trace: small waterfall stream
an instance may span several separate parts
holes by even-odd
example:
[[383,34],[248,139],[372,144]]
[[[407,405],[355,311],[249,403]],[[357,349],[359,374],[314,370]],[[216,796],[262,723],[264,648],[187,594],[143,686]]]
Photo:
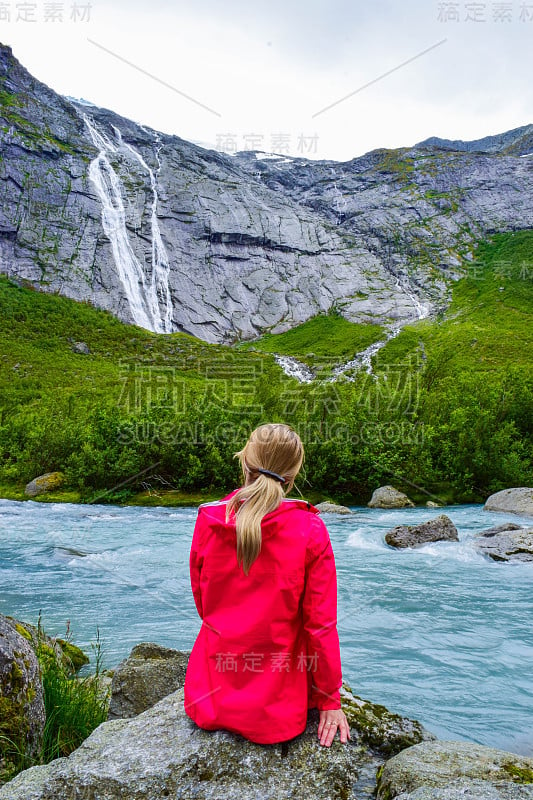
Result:
[[[113,125],[118,144],[113,144],[85,113],[83,117],[94,145],[101,151],[89,166],[89,176],[95,187],[102,205],[102,226],[111,243],[114,260],[135,324],[157,333],[169,333],[173,331],[172,316],[172,302],[169,285],[169,259],[163,244],[157,218],[157,208],[158,198],[156,177],[139,153],[122,139],[120,131]],[[126,217],[120,180],[109,159],[110,155],[115,154],[121,150],[130,153],[149,174],[153,197],[151,211],[152,266],[150,280],[133,250],[126,225]]]
[[[356,375],[344,375],[350,371],[358,372],[365,370],[368,374],[372,374],[372,359],[388,342],[397,337],[406,322],[391,325],[386,333],[385,338],[372,344],[362,351],[358,353],[349,361],[339,365],[332,370],[332,376],[326,379],[326,382],[334,382],[343,374],[346,380],[352,381],[356,379]],[[294,377],[301,382],[310,383],[316,378],[315,373],[305,364],[292,357],[275,354],[275,360],[289,377]],[[396,288],[408,296],[412,302],[416,313],[416,320],[428,318],[430,311],[430,306],[420,301],[414,292],[404,284],[403,285],[397,276],[395,283]]]

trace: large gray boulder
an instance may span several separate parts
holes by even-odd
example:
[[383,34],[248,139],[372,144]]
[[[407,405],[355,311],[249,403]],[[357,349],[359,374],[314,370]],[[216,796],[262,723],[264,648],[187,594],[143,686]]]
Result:
[[38,662],[31,643],[23,627],[19,630],[0,614],[0,773],[9,771],[13,747],[31,756],[37,754],[41,742],[45,720],[43,693]]
[[25,495],[29,497],[35,497],[40,495],[60,488],[64,485],[65,479],[63,473],[57,471],[44,474],[35,478],[26,485],[25,490]]
[[523,515],[529,515],[533,516],[533,488],[529,487],[522,487],[503,490],[492,495],[487,499],[483,510],[491,511],[513,513]]
[[389,531],[385,536],[385,540],[388,545],[397,548],[403,548],[416,547],[427,543],[441,541],[458,541],[459,539],[457,530],[454,524],[446,515],[442,514],[435,518],[419,525],[407,526],[397,526]]
[[[229,797],[244,800],[308,800],[311,796],[335,800],[362,800],[370,795],[375,784],[376,768],[382,764],[384,758],[362,743],[361,729],[352,729],[352,739],[343,745],[337,736],[330,748],[320,745],[317,734],[319,717],[318,709],[310,709],[306,731],[288,742],[271,745],[255,744],[238,735],[225,731],[206,731],[196,726],[184,711],[184,692],[181,688],[133,719],[105,722],[70,756],[25,771],[0,790],[0,800],[157,800],[165,797],[201,800],[224,800]],[[411,736],[401,743],[406,746],[424,735],[423,729],[410,721],[405,721],[405,734],[410,723],[414,725]],[[346,685],[343,689],[343,707],[350,711],[350,702],[359,705]]]
[[520,800],[533,797],[533,759],[467,742],[457,741],[427,741],[406,749],[387,761],[378,774],[378,800],[450,800],[467,797],[483,800]]
[[328,501],[324,501],[317,504],[316,508],[323,513],[334,513],[344,515],[349,515],[353,513],[351,509],[343,505],[341,505]]
[[367,506],[371,508],[380,508],[389,509],[409,507],[414,507],[414,504],[407,495],[399,491],[392,486],[388,485],[379,488],[374,491],[371,499]]
[[521,528],[513,525],[508,528],[490,530],[480,534],[474,541],[475,547],[481,552],[496,561],[533,562],[533,528]]
[[154,643],[140,643],[133,648],[129,656],[119,664],[114,673],[111,686],[111,697],[108,715],[109,720],[133,717],[153,706],[162,699],[183,686],[190,653],[166,648]]

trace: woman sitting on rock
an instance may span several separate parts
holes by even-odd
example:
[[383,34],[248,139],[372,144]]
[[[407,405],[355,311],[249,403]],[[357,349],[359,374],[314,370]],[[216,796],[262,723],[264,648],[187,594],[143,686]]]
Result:
[[200,505],[190,552],[191,587],[202,625],[192,650],[186,672],[184,705],[186,713],[199,727],[210,730],[226,729],[257,743],[270,744],[289,740],[305,731],[309,707],[319,709],[318,737],[321,745],[330,746],[338,729],[343,744],[352,736],[339,698],[342,679],[337,620],[337,580],[334,556],[327,529],[314,506],[300,499],[286,499],[303,464],[304,452],[300,437],[289,425],[268,423],[254,430],[244,448],[238,454],[245,484],[221,500]]

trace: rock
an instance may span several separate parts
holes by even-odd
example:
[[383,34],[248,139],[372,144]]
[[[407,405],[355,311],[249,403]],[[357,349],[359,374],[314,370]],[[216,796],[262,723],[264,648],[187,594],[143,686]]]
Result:
[[507,523],[501,525],[492,527],[478,534],[480,536],[488,538],[492,537],[499,533],[506,531],[512,531],[521,530],[525,527],[514,523]]
[[25,496],[34,497],[58,489],[64,484],[65,480],[63,473],[59,472],[50,472],[42,475],[34,479],[25,486]]
[[57,657],[61,659],[65,667],[73,674],[77,673],[82,666],[90,663],[89,657],[78,647],[70,642],[60,638],[52,637],[48,636],[42,629],[39,631],[38,627],[26,622],[22,622],[12,617],[8,616],[4,618],[12,627],[30,643],[36,653],[39,644],[44,644],[55,651]]
[[509,528],[502,526],[505,530],[491,532],[490,530],[479,535],[474,541],[475,547],[484,554],[497,561],[533,562],[533,528],[525,529],[515,527]]
[[473,780],[464,780],[458,779],[445,786],[437,788],[422,787],[411,793],[402,793],[396,796],[395,800],[464,800],[470,798],[470,800],[533,800],[533,787],[519,784],[487,781],[477,779]]
[[397,490],[392,486],[384,486],[375,490],[369,503],[368,502],[368,507],[373,508],[381,508],[388,509],[410,507],[414,507],[414,503],[403,493]]
[[[2,772],[9,773],[13,747],[33,757],[38,753],[45,723],[45,712],[39,666],[35,653],[29,641],[15,629],[4,616],[0,614],[0,783]],[[12,741],[11,746],[6,740]]]
[[189,653],[174,650],[152,643],[140,643],[133,648],[129,656],[119,664],[114,673],[111,686],[111,697],[108,715],[109,720],[133,717],[153,706],[159,701],[184,685]]
[[484,506],[484,510],[513,513],[523,515],[533,515],[533,488],[522,487],[503,490],[492,495],[488,498]]
[[427,522],[412,526],[397,526],[389,531],[385,536],[386,543],[392,547],[401,548],[415,547],[421,545],[431,542],[444,541],[459,541],[458,533],[456,528],[452,521],[445,515],[443,514]]
[[441,504],[435,502],[431,500],[426,502],[426,507],[431,508],[436,508],[441,507]]
[[533,797],[531,784],[533,780],[533,759],[467,742],[455,741],[425,741],[401,752],[386,762],[378,774],[378,800],[393,800],[398,797],[404,800],[423,800],[431,798],[438,800],[449,800],[466,797],[478,798],[482,800],[516,799]]
[[345,506],[336,504],[328,501],[324,501],[316,505],[316,508],[320,511],[324,513],[335,513],[345,515],[351,514],[353,513],[351,509]]
[[352,736],[355,730],[360,742],[367,745],[376,751],[389,757],[414,744],[423,741],[431,741],[435,739],[434,735],[428,731],[417,721],[392,713],[384,706],[372,703],[355,695],[349,686],[344,681],[340,691],[341,699],[341,704],[349,723]]
[[[375,784],[375,772],[384,759],[362,744],[362,734],[368,735],[374,723],[380,725],[384,735],[389,736],[394,727],[411,741],[423,735],[420,725],[391,715],[377,706],[361,715],[360,702],[343,686],[342,702],[347,714],[357,721],[358,728],[352,730],[352,740],[342,745],[338,735],[329,749],[319,744],[317,735],[319,716],[318,709],[309,709],[307,727],[303,733],[288,742],[271,745],[255,744],[236,734],[222,730],[205,731],[196,726],[184,711],[184,689],[180,689],[136,717],[103,723],[70,756],[22,772],[0,791],[0,800],[98,800],[159,800],[164,797],[221,800],[232,797],[242,800],[278,800],[284,798],[307,800],[313,796],[333,800],[356,800],[369,797]],[[402,743],[397,736],[392,747],[393,753]]]
[[88,346],[85,342],[75,342],[72,344],[72,348],[73,352],[80,354],[90,354],[90,350]]

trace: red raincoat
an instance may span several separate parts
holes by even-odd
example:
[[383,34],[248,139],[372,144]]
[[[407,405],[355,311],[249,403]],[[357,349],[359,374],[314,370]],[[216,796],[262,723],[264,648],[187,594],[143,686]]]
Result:
[[236,491],[219,501],[200,505],[190,552],[190,577],[195,602],[202,624],[190,656],[185,678],[184,705],[186,713],[199,727],[210,730],[227,729],[257,743],[270,744],[291,739],[306,730],[308,708],[339,709],[342,678],[339,641],[337,629],[337,580],[334,556],[328,531],[316,508],[305,501],[283,499],[279,508],[263,517],[261,553],[246,576],[237,561],[235,523],[225,522],[226,502]]

